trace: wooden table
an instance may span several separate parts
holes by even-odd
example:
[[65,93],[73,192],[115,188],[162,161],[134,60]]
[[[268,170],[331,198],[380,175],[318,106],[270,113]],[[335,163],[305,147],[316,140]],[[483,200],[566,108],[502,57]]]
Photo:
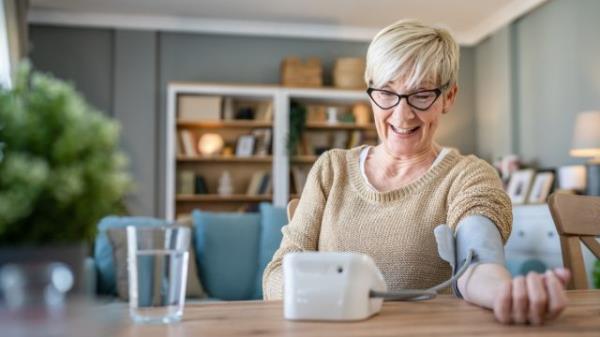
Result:
[[308,322],[288,321],[283,318],[282,301],[223,302],[189,305],[185,309],[183,322],[167,326],[155,325],[136,325],[128,322],[121,332],[124,337],[142,337],[165,336],[171,337],[190,336],[308,336],[434,336],[438,337],[457,336],[578,336],[600,336],[600,290],[587,290],[583,291],[569,291],[570,305],[557,320],[542,326],[507,326],[496,322],[491,311],[474,306],[450,296],[440,296],[434,300],[421,302],[385,302],[381,313],[367,320],[356,322]]

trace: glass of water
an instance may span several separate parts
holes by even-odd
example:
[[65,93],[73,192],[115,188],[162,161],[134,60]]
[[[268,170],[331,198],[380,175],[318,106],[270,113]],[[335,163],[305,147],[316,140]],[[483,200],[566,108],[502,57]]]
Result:
[[130,315],[133,321],[141,323],[170,323],[179,321],[182,317],[184,308],[189,254],[188,252],[191,234],[189,228],[172,226],[164,227],[141,227],[127,226],[128,255],[129,295]]

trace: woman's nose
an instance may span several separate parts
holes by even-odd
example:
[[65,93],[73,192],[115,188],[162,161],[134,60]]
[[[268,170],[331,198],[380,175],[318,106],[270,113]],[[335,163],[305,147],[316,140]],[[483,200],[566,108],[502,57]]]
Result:
[[413,110],[407,103],[406,98],[403,98],[399,103],[399,104],[394,107],[392,113],[392,119],[395,121],[399,122],[405,120],[410,120],[416,117],[416,116]]

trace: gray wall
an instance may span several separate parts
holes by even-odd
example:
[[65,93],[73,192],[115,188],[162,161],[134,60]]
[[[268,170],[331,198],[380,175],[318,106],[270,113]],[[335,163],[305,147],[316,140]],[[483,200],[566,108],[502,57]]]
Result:
[[569,157],[575,117],[580,111],[600,109],[600,40],[598,36],[600,25],[597,15],[600,11],[600,1],[592,0],[571,1],[567,0],[552,0],[518,20],[510,27],[499,31],[476,47],[477,95],[477,152],[488,159],[512,152],[519,154],[526,163],[543,168],[583,163],[585,159]]
[[478,89],[476,93],[476,150],[477,154],[488,161],[492,161],[512,151],[512,134],[513,128],[511,114],[511,47],[509,27],[505,27],[491,37],[480,43],[475,49],[475,84]]
[[[164,216],[164,189],[165,183],[164,160],[165,156],[166,84],[171,81],[187,81],[253,83],[279,83],[279,64],[283,57],[290,55],[321,57],[325,74],[330,74],[335,58],[343,56],[365,56],[368,43],[315,40],[177,33],[58,27],[43,25],[32,25],[30,37],[34,47],[30,55],[35,67],[72,81],[91,103],[119,120],[123,127],[122,146],[131,158],[132,171],[137,183],[137,192],[128,199],[129,210],[134,215]],[[454,108],[446,117],[439,130],[438,140],[445,145],[457,147],[464,153],[475,152],[475,89],[474,48],[463,48],[460,75],[460,92]],[[331,83],[331,76],[325,76],[325,84]]]
[[71,81],[78,91],[82,92],[91,104],[105,113],[112,114],[113,108],[112,104],[113,66],[113,31],[102,29],[86,29],[63,27],[39,26],[30,26],[30,58],[33,64],[37,69],[53,73],[57,77]]
[[475,153],[476,147],[475,95],[475,71],[474,64],[475,52],[474,48],[461,48],[460,53],[459,85],[458,95],[456,100],[454,106],[449,113],[443,116],[436,136],[439,143],[444,146],[454,147],[460,150],[464,154],[468,154]]
[[130,159],[131,170],[136,180],[136,191],[128,197],[127,205],[130,212],[137,215],[156,215],[157,203],[156,196],[159,192],[157,184],[157,166],[160,162],[156,149],[159,145],[159,139],[156,135],[159,128],[157,121],[157,99],[158,95],[157,76],[157,51],[156,33],[152,32],[126,31],[120,30],[115,32],[114,55],[114,81],[113,85],[114,109],[114,116],[122,123],[122,146]]
[[600,11],[600,1],[594,0],[571,1],[567,0],[555,0],[548,3],[517,22],[515,28],[516,61],[520,70],[515,83],[519,93],[517,108],[519,119],[518,137],[520,141],[518,148],[523,157],[542,166],[559,166],[574,163],[581,163],[582,159],[573,158],[569,156],[575,116],[579,112],[592,109],[596,110],[600,109],[600,23],[597,16]]

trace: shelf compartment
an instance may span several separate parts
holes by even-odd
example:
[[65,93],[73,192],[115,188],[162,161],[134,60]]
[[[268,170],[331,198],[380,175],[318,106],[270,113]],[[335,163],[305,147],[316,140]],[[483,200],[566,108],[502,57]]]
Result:
[[215,194],[186,195],[180,195],[182,194],[176,196],[176,202],[203,202],[210,203],[208,202],[221,203],[225,202],[230,203],[238,203],[255,202],[272,201],[272,195],[254,195],[236,194],[227,196],[223,196]]
[[375,130],[375,125],[373,124],[364,125],[360,125],[352,123],[347,123],[341,122],[337,123],[317,122],[308,122],[305,127],[308,130]]
[[300,164],[304,163],[311,164],[315,162],[317,160],[318,156],[310,155],[295,155],[297,156],[293,156],[291,162],[296,164]]
[[218,164],[225,163],[272,163],[274,157],[270,156],[262,156],[240,157],[233,156],[229,157],[225,157],[221,156],[215,157],[197,157],[181,156],[177,156],[177,162],[187,162],[210,163]]
[[206,129],[229,128],[233,129],[238,128],[246,129],[259,128],[272,128],[274,123],[266,121],[242,120],[234,120],[230,121],[200,121],[196,122],[186,121],[177,121],[177,128]]

